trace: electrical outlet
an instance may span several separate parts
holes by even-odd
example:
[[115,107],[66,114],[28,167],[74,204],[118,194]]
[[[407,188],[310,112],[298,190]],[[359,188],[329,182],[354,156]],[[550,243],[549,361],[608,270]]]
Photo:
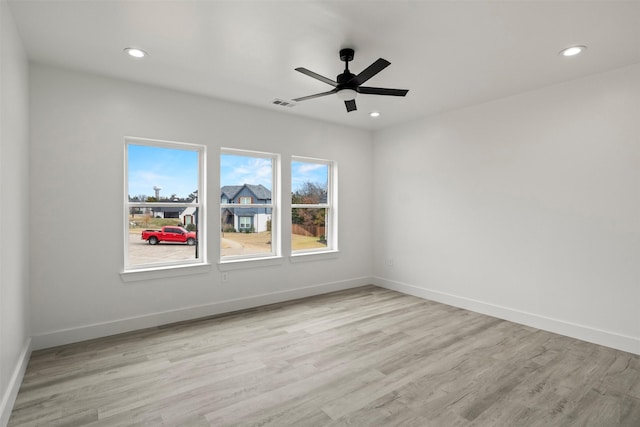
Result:
[[227,272],[223,272],[222,274],[221,272],[221,282],[224,283],[228,282],[228,274]]

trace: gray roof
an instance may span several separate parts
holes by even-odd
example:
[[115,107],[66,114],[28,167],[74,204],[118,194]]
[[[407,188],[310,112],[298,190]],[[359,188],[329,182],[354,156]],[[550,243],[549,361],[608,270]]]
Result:
[[224,196],[227,200],[232,200],[237,193],[241,190],[243,186],[237,186],[233,185],[235,186],[225,186],[221,187],[221,196]]
[[229,200],[233,200],[240,191],[245,187],[249,190],[255,195],[257,199],[262,200],[267,200],[271,199],[271,191],[262,185],[242,184],[244,185],[235,185],[225,186],[221,187],[221,195],[226,197]]

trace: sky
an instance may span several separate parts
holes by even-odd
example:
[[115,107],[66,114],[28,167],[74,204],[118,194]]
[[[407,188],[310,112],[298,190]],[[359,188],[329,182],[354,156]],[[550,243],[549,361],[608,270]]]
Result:
[[304,183],[309,182],[319,184],[326,189],[328,188],[328,165],[324,164],[294,161],[292,163],[292,192],[297,191]]
[[[130,144],[128,148],[128,173],[129,195],[133,197],[140,195],[155,196],[154,186],[161,186],[160,197],[169,197],[174,194],[181,198],[187,197],[191,193],[197,189],[198,171],[198,152],[181,149],[176,149]],[[221,165],[221,185],[261,184],[272,191],[272,159],[268,158],[222,154],[220,159]],[[292,191],[294,192],[307,181],[319,184],[326,188],[328,176],[328,166],[323,164],[295,161],[291,163],[292,175]]]
[[198,152],[180,149],[175,149],[129,144],[128,149],[128,174],[129,196],[134,197],[140,195],[155,196],[154,186],[161,186],[160,197],[169,197],[174,194],[181,198],[185,198],[191,193],[198,189]]
[[220,159],[221,169],[221,186],[250,184],[255,185],[261,184],[271,191],[273,186],[272,183],[272,159],[268,158],[260,158],[256,157],[222,154]]
[[[272,160],[269,158],[263,158],[223,154],[221,157],[221,186],[230,185],[234,185],[251,184],[256,185],[261,184],[272,191]],[[294,161],[291,166],[292,170],[292,191],[294,192],[307,182],[311,182],[320,184],[326,188],[328,176],[328,165],[322,164]]]

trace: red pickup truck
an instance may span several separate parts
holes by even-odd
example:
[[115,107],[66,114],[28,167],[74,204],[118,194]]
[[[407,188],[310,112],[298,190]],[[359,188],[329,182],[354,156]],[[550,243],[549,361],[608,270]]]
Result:
[[183,228],[178,226],[165,226],[160,230],[144,230],[141,234],[141,239],[148,241],[149,245],[154,245],[160,242],[173,242],[186,243],[193,246],[196,242],[196,232],[190,232]]

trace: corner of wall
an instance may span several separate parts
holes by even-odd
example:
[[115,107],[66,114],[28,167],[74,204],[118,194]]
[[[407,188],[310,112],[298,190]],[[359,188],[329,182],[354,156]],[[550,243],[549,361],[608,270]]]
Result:
[[29,221],[19,212],[28,212],[29,189],[28,180],[29,147],[28,100],[28,59],[17,30],[9,4],[6,0],[0,0],[0,38],[3,42],[0,57],[0,219],[0,233],[3,237],[0,249],[0,426],[7,425],[31,352],[30,326],[29,261],[29,250],[28,243]]
[[18,360],[18,362],[10,379],[7,387],[0,401],[0,426],[3,427],[7,425],[17,396],[32,352],[32,345],[31,338],[27,338],[24,345]]

